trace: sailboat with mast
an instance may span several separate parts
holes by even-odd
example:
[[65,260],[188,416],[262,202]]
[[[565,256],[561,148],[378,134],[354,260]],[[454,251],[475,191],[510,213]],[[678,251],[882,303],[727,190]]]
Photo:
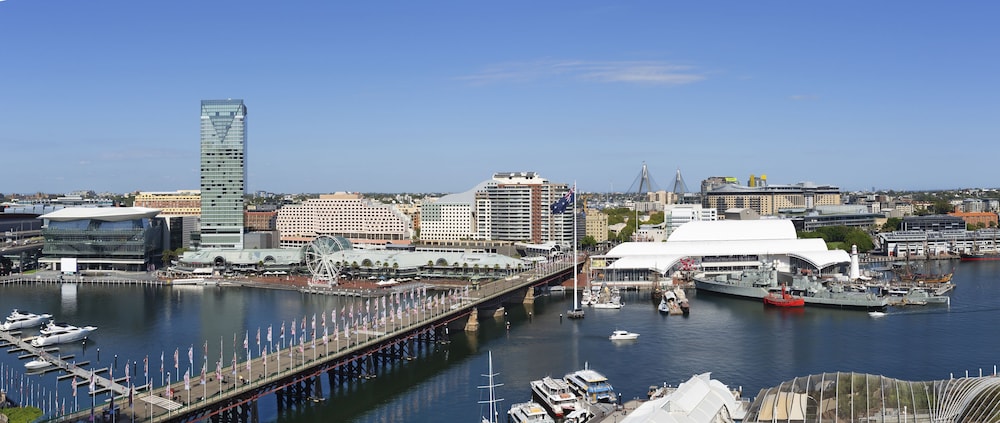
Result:
[[488,399],[479,401],[479,403],[488,405],[488,409],[487,416],[482,416],[481,423],[499,423],[499,407],[496,405],[504,400],[496,396],[495,388],[504,385],[496,383],[494,379],[497,374],[493,372],[492,351],[489,351],[488,355],[489,361],[488,374],[481,375],[488,378],[488,385],[479,386],[478,388],[487,390],[488,394]]
[[564,196],[550,206],[550,212],[553,214],[560,214],[566,212],[569,206],[572,213],[573,223],[573,253],[572,257],[573,275],[573,294],[573,308],[567,312],[567,316],[572,319],[579,319],[585,316],[584,310],[581,308],[579,300],[577,260],[577,218],[575,197],[576,183],[574,182],[573,188],[568,191]]

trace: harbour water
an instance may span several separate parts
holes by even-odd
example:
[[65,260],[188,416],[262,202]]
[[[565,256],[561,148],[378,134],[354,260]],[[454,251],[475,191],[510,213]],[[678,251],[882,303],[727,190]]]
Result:
[[[533,305],[510,305],[501,319],[482,316],[480,331],[472,335],[453,329],[452,342],[378,377],[335,391],[330,399],[278,413],[273,400],[260,403],[261,420],[267,422],[413,422],[474,421],[482,414],[480,386],[486,384],[487,351],[492,351],[495,371],[499,372],[497,395],[505,400],[501,408],[530,398],[529,382],[546,375],[559,376],[588,365],[606,375],[625,399],[644,396],[650,385],[677,384],[698,373],[707,372],[750,397],[762,389],[802,375],[838,371],[881,374],[907,380],[935,380],[966,374],[992,373],[1000,358],[994,322],[1000,318],[1000,262],[957,263],[951,306],[914,306],[890,309],[886,317],[872,318],[865,312],[815,308],[800,310],[772,310],[757,302],[690,292],[691,316],[661,316],[646,292],[628,293],[622,310],[587,310],[586,318],[577,321],[559,317],[571,306],[572,292],[540,296]],[[264,344],[268,325],[274,329],[272,339],[278,344],[280,325],[346,306],[343,299],[288,291],[219,287],[161,287],[101,285],[20,285],[0,286],[0,314],[15,308],[52,313],[57,320],[99,327],[87,345],[62,346],[59,354],[74,354],[77,361],[89,360],[92,367],[109,367],[118,362],[117,378],[126,362],[133,363],[130,374],[143,380],[143,359],[148,356],[150,377],[155,385],[161,385],[160,354],[164,355],[164,369],[174,381],[189,368],[187,350],[193,349],[193,370],[201,369],[206,340],[211,373],[220,354],[230,362],[235,347],[242,360],[244,337],[256,351],[256,330],[261,327]],[[50,397],[58,389],[60,401],[70,410],[75,406],[68,381],[56,382],[56,374],[26,376],[31,383]],[[610,342],[607,337],[616,328],[641,333],[638,341]],[[0,363],[22,375],[24,361],[6,352],[0,354]],[[77,408],[90,406],[85,385],[78,391]],[[173,351],[179,351],[179,366],[174,369]]]

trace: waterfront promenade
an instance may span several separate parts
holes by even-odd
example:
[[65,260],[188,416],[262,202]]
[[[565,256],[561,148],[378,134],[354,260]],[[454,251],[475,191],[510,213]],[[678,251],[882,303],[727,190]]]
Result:
[[[43,419],[57,421],[73,421],[107,415],[113,404],[119,418],[153,421],[181,420],[215,415],[237,404],[245,404],[320,375],[391,344],[411,342],[419,333],[443,329],[446,335],[450,324],[460,324],[477,309],[494,309],[506,301],[524,301],[528,287],[559,282],[572,275],[572,264],[565,260],[505,278],[474,285],[455,281],[441,286],[419,283],[379,290],[380,294],[351,304],[351,309],[330,310],[320,316],[303,317],[299,339],[279,338],[279,334],[261,335],[247,328],[243,337],[243,349],[231,351],[232,355],[207,360],[200,371],[170,380],[166,386],[152,387],[143,365],[126,380],[123,370],[115,373],[118,378],[102,377],[96,369],[80,368],[39,351],[28,350],[49,360],[65,372],[73,374],[74,385],[86,384],[93,378],[94,395],[109,389],[114,395],[112,400],[100,403],[85,398],[81,405],[75,396],[71,412],[57,416],[46,415]],[[89,278],[59,279],[39,278],[7,279],[3,282],[20,284],[65,282],[102,284],[125,283],[160,284],[152,280],[130,282],[124,279]],[[21,348],[30,347],[25,341],[9,335],[4,340]]]

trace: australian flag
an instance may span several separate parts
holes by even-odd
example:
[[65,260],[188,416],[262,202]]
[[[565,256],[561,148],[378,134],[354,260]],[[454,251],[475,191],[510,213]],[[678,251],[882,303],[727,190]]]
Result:
[[572,206],[574,202],[574,190],[570,189],[566,194],[557,201],[550,206],[550,210],[552,214],[560,214],[565,212],[567,208]]

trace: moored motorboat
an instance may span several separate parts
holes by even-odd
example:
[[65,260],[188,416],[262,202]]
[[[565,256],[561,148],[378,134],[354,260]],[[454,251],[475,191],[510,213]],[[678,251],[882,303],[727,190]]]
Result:
[[39,347],[63,343],[67,343],[85,339],[97,328],[93,326],[78,327],[70,325],[62,325],[54,324],[45,328],[46,332],[31,340],[31,345],[35,347]]
[[690,312],[690,305],[685,292],[680,286],[674,288],[674,292],[677,299],[677,303],[680,309],[682,315],[688,316]]
[[555,423],[555,421],[545,410],[541,405],[532,401],[513,404],[508,412],[509,422],[514,423]]
[[608,338],[613,341],[618,340],[636,340],[640,334],[631,332],[624,330],[615,330]]
[[559,419],[580,407],[579,398],[574,392],[572,388],[567,381],[547,376],[539,380],[535,380],[530,382],[533,398],[549,412],[554,418]]
[[568,383],[584,401],[591,403],[615,403],[618,399],[616,392],[605,376],[594,370],[587,368],[566,374],[565,379]]
[[780,307],[803,307],[805,304],[805,300],[800,296],[795,296],[788,293],[784,284],[783,284],[780,291],[775,291],[769,292],[767,296],[764,297],[763,301],[765,305]]
[[52,366],[52,363],[42,359],[37,359],[25,363],[25,369],[30,371],[37,370],[41,370]]
[[11,313],[0,326],[0,330],[7,331],[15,329],[25,328],[37,326],[41,324],[52,316],[49,314],[37,314],[28,312],[24,312],[14,309]]
[[666,297],[661,295],[661,296],[659,304],[657,308],[660,313],[665,314],[669,314],[670,309]]

